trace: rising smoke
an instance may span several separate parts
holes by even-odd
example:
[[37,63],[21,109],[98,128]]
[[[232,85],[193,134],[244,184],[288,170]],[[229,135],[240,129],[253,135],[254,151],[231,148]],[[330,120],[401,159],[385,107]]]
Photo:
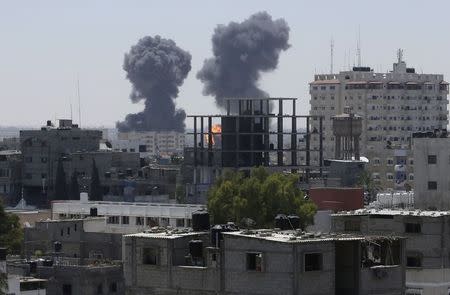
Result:
[[186,116],[184,110],[175,108],[174,100],[178,95],[179,88],[191,69],[191,57],[190,53],[179,48],[174,41],[156,36],[153,38],[148,36],[139,40],[137,44],[131,47],[130,53],[125,54],[123,68],[127,73],[127,78],[132,84],[132,91],[129,98],[135,103],[141,100],[145,100],[145,106],[143,111],[135,114],[128,114],[123,122],[118,122],[117,127],[120,132],[137,131],[184,131],[185,125],[184,121]]
[[203,94],[215,96],[217,106],[225,107],[224,98],[233,97],[265,97],[269,95],[258,87],[258,81],[262,72],[272,71],[277,68],[280,52],[288,49],[289,28],[284,19],[273,20],[267,12],[261,12],[253,15],[241,23],[232,22],[227,25],[219,25],[215,30],[212,40],[214,57],[205,60],[203,67],[196,75],[204,84]]

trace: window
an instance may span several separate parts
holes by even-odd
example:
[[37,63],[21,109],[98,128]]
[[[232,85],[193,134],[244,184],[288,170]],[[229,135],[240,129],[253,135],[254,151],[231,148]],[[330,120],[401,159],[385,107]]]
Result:
[[74,224],[74,230],[76,233],[77,229],[77,224]]
[[97,290],[96,294],[103,294],[103,285],[101,283],[97,286]]
[[143,248],[143,264],[152,265],[157,265],[157,249],[153,248]]
[[318,271],[322,270],[322,253],[308,253],[304,255],[304,270],[305,272],[312,271]]
[[64,230],[62,228],[60,231],[60,235],[63,236],[64,234]]
[[118,283],[114,282],[110,284],[109,289],[110,293],[116,293],[117,291],[117,284]]
[[129,216],[122,216],[121,221],[122,219],[122,224],[129,224]]
[[392,158],[388,158],[387,161],[387,165],[393,165],[394,163],[394,162]]
[[246,256],[246,268],[247,270],[261,272],[262,270],[262,253],[247,253]]
[[67,235],[70,235],[70,227],[67,227]]
[[436,164],[437,162],[437,156],[435,155],[428,155],[428,164]]
[[391,173],[387,173],[386,176],[387,180],[388,180],[392,181],[394,178],[393,174]]
[[421,231],[421,224],[419,223],[405,223],[405,232],[408,233],[420,233]]
[[107,222],[109,224],[119,224],[119,216],[109,216]]
[[72,286],[69,284],[63,284],[62,287],[62,294],[65,295],[72,295]]
[[138,150],[139,148],[139,152],[147,152],[147,148],[146,145],[139,145]]
[[360,221],[358,220],[346,220],[344,223],[344,230],[347,231],[360,231]]
[[136,217],[136,225],[144,225],[144,217]]
[[437,190],[437,182],[435,181],[428,181],[428,190]]
[[418,253],[412,253],[414,254],[408,253],[406,259],[406,266],[409,267],[422,267],[422,255]]
[[158,218],[154,217],[148,217],[147,216],[146,221],[147,226],[152,227],[159,226]]
[[41,157],[41,163],[47,163],[47,157]]
[[182,219],[178,218],[180,219],[176,219],[176,226],[179,227],[183,227],[185,226],[184,219],[180,218]]

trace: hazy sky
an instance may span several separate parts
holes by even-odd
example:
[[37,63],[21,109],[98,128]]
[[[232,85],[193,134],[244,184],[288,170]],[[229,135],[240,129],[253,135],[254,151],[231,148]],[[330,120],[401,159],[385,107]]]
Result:
[[226,24],[231,21],[242,21],[255,12],[266,10],[274,18],[284,18],[290,26],[290,49],[282,53],[278,69],[264,75],[260,83],[262,89],[274,96],[298,97],[298,110],[306,114],[309,110],[308,82],[312,81],[314,73],[328,73],[330,66],[330,40],[333,36],[335,47],[335,70],[342,70],[347,63],[344,58],[350,52],[350,65],[354,64],[358,31],[360,27],[363,64],[382,71],[390,70],[398,48],[403,48],[406,62],[420,73],[443,73],[448,80],[450,75],[450,1],[380,0],[298,1],[223,1],[153,1],[149,0],[105,1],[0,0],[0,125],[39,126],[49,119],[70,117],[70,106],[72,102],[74,120],[78,122],[78,104],[76,88],[77,76],[80,82],[82,121],[84,126],[113,126],[115,122],[124,118],[127,113],[139,111],[143,104],[134,104],[128,99],[131,87],[122,68],[124,54],[140,37],[158,35],[173,39],[179,46],[192,54],[192,69],[181,90],[176,105],[185,109],[188,114],[218,113],[213,98],[201,95],[203,86],[195,76],[206,58],[211,57],[211,37],[216,24]]

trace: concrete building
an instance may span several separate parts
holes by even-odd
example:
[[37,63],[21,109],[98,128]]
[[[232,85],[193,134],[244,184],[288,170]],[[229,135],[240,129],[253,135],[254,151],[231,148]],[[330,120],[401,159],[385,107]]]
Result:
[[82,151],[97,151],[102,137],[101,131],[81,129],[70,120],[59,120],[59,127],[55,128],[49,120],[46,126],[38,130],[21,130],[20,135],[21,149],[23,161],[22,172],[22,177],[25,199],[30,203],[45,203],[49,197],[53,194],[57,163],[59,159],[67,156],[72,153]]
[[353,211],[342,212],[332,215],[332,231],[339,233],[350,233],[366,235],[398,235],[406,238],[406,294],[416,294],[427,295],[448,294],[450,287],[450,254],[448,250],[450,246],[450,213],[446,211],[432,211],[389,209],[360,209]]
[[47,280],[34,278],[35,277],[17,275],[17,274],[10,273],[6,257],[6,248],[0,248],[0,276],[5,276],[7,285],[5,290],[1,285],[0,288],[0,293],[10,295],[47,295],[46,290]]
[[38,260],[25,260],[8,261],[8,268],[18,275],[22,276],[33,275],[47,282],[47,286],[46,293],[32,293],[33,295],[37,294],[56,295],[79,295],[94,294],[105,295],[124,294],[123,272],[121,263],[102,260],[96,260],[86,261],[82,264],[78,259],[65,257],[49,257],[47,256]]
[[414,186],[415,204],[416,208],[427,209],[450,210],[450,183],[448,175],[450,168],[450,138],[447,137],[447,131],[435,133],[423,134],[417,133],[413,135],[414,164],[416,168],[414,174]]
[[71,218],[84,218],[92,215],[91,209],[96,209],[97,216],[102,216],[107,217],[106,223],[112,228],[116,229],[119,232],[129,232],[133,233],[154,226],[190,227],[192,222],[192,213],[205,208],[205,205],[183,204],[143,203],[131,202],[99,202],[83,200],[79,201],[52,201],[52,219],[57,220]]
[[18,202],[21,191],[22,183],[21,178],[22,175],[21,170],[22,163],[21,161],[22,157],[20,152],[16,150],[6,150],[4,151],[0,151],[0,198],[10,204]]
[[117,140],[112,141],[113,150],[132,152],[139,152],[141,157],[142,158],[146,158],[161,155],[171,155],[173,154],[182,155],[185,144],[185,134],[180,132],[172,131],[148,131],[142,132],[133,131],[129,132],[119,132]]
[[36,222],[34,226],[24,228],[24,255],[29,258],[39,253],[41,255],[55,255],[55,243],[59,244],[58,252],[58,256],[74,258],[78,259],[77,263],[84,263],[93,259],[121,260],[122,233],[138,232],[141,229],[119,231],[121,230],[107,225],[105,217],[89,217],[91,218],[79,219],[49,220]]
[[222,232],[223,239],[210,243],[210,232],[148,232],[125,236],[123,249],[125,282],[128,295],[159,294],[243,294],[313,294],[317,295],[342,294],[404,294],[404,240],[396,237],[366,237],[351,235],[340,235],[324,236],[287,231],[252,231]]
[[[394,161],[397,150],[408,150],[411,144],[410,140],[412,132],[429,131],[445,128],[448,123],[447,96],[450,89],[442,74],[417,74],[413,68],[407,68],[400,49],[398,55],[398,60],[393,66],[393,71],[386,73],[377,73],[367,67],[354,67],[353,70],[343,71],[337,74],[329,74],[315,75],[314,81],[310,83],[311,105],[310,115],[323,116],[323,152],[325,158],[332,158],[335,153],[335,139],[332,128],[332,117],[343,112],[346,107],[362,118],[361,148],[360,153],[370,159],[369,167],[373,177],[384,188],[398,189],[400,185],[395,185],[396,165]],[[320,148],[320,135],[313,135],[311,144],[313,148]],[[320,125],[319,120],[312,120],[311,128],[319,129]],[[403,186],[407,184],[412,187],[413,174],[404,181]],[[412,155],[405,154],[400,156],[406,161],[411,161]],[[311,160],[316,162],[321,160],[313,156]]]

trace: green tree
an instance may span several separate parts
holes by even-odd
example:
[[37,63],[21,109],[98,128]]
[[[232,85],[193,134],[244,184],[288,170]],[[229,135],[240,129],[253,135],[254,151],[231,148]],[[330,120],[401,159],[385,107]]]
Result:
[[8,249],[9,253],[14,254],[21,254],[22,245],[23,237],[23,231],[20,226],[19,217],[14,214],[5,212],[4,207],[2,202],[0,200],[0,247],[4,247]]
[[69,198],[72,200],[78,200],[80,196],[80,193],[78,179],[78,172],[76,171],[74,171],[71,177],[69,194]]
[[364,190],[364,191],[368,193],[369,200],[366,201],[370,201],[375,199],[377,194],[381,189],[375,182],[368,171],[364,170],[361,174],[359,178],[358,184],[362,186]]
[[103,190],[100,182],[98,169],[96,165],[95,159],[93,159],[90,186],[89,199],[93,201],[102,201],[103,199]]
[[58,161],[56,174],[55,185],[55,189],[54,198],[52,199],[63,200],[67,200],[68,198],[67,185],[66,180],[66,176],[63,165],[63,161],[62,158],[59,158]]
[[301,226],[303,230],[308,224],[313,224],[313,218],[317,208],[311,201],[305,200],[303,194],[297,185],[298,181],[298,175],[287,175],[280,173],[269,174],[263,167],[253,168],[249,177],[245,177],[244,173],[238,173],[230,171],[226,171],[223,176],[219,178],[208,194],[208,209],[212,216],[215,223],[224,223],[230,221],[239,222],[249,218],[255,221],[257,226],[262,227],[272,227],[276,214],[294,214],[300,216]]

